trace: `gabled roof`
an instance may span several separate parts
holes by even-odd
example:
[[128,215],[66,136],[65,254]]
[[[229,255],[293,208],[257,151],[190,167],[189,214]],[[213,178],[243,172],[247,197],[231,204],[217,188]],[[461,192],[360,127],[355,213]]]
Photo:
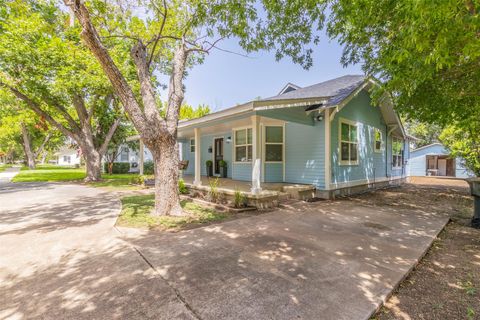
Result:
[[279,95],[293,91],[300,89],[301,87],[292,83],[287,83],[282,89],[279,93],[278,95]]
[[326,103],[322,104],[326,107],[337,105],[347,97],[361,85],[366,79],[366,77],[362,75],[348,75],[326,81],[306,87],[282,93],[272,97],[261,100],[262,101],[295,100],[302,99],[321,98],[325,98]]

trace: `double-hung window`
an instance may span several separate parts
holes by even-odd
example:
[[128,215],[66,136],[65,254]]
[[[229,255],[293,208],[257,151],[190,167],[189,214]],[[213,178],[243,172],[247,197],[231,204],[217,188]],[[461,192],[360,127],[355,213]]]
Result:
[[121,147],[120,160],[122,162],[128,162],[129,158],[129,148],[125,147],[123,147],[122,149]]
[[234,149],[235,153],[235,162],[252,162],[252,128],[246,128],[244,129],[239,129],[234,131],[234,141],[235,145]]
[[340,165],[358,165],[358,129],[356,123],[345,120],[341,120],[340,123]]
[[195,152],[195,139],[190,139],[190,152],[193,152],[191,153]]
[[383,147],[383,141],[382,132],[380,129],[376,128],[374,130],[374,151],[378,153],[382,151]]
[[283,135],[283,126],[265,126],[265,162],[283,162],[283,150],[284,146]]
[[392,142],[392,167],[397,169],[402,167],[403,166],[403,162],[404,144],[403,140],[396,137],[393,137]]

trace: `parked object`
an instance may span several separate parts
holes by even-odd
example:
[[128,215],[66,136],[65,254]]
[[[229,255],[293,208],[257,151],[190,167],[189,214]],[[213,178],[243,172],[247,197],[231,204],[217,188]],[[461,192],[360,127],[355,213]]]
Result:
[[478,178],[473,178],[467,179],[468,184],[469,182],[471,194],[474,198],[474,214],[471,223],[472,227],[479,229],[480,229],[480,178],[476,177]]

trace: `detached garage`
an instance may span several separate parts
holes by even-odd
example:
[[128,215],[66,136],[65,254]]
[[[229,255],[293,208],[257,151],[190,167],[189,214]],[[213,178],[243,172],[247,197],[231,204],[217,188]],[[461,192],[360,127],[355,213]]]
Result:
[[441,143],[435,143],[411,151],[407,171],[409,176],[442,176],[463,178],[467,178],[471,176],[469,172],[463,165],[463,160],[460,158],[452,158],[446,148]]

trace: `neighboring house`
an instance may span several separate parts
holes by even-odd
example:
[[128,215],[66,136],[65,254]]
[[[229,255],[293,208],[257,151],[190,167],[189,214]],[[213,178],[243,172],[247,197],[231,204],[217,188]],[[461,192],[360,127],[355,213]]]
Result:
[[[114,162],[126,162],[130,163],[130,168],[129,172],[140,172],[140,165],[141,159],[140,154],[140,150],[136,151],[129,147],[125,144],[123,144],[119,147],[119,151],[117,157]],[[143,147],[143,162],[154,160],[149,150]],[[137,135],[131,139],[128,140],[138,140]]]
[[474,175],[465,168],[463,159],[451,157],[447,149],[440,143],[434,143],[429,145],[410,151],[410,157],[408,163],[408,176],[445,176],[463,178],[467,178]]
[[213,161],[214,175],[220,175],[219,160],[225,160],[228,166],[227,176],[233,180],[252,181],[252,172],[256,158],[260,163],[260,183],[282,183],[314,185],[318,196],[327,198],[335,195],[346,194],[402,182],[406,178],[405,161],[408,157],[408,138],[389,98],[383,98],[378,107],[372,105],[369,90],[378,84],[375,80],[359,75],[349,75],[302,88],[289,83],[274,97],[253,101],[216,112],[200,118],[178,122],[178,139],[181,159],[188,160],[189,164],[183,175],[193,175],[194,185],[201,185],[201,177],[206,175],[206,160]]
[[57,163],[58,165],[69,166],[80,165],[80,161],[81,159],[79,150],[66,147],[62,147],[59,151],[54,154],[57,158]]

